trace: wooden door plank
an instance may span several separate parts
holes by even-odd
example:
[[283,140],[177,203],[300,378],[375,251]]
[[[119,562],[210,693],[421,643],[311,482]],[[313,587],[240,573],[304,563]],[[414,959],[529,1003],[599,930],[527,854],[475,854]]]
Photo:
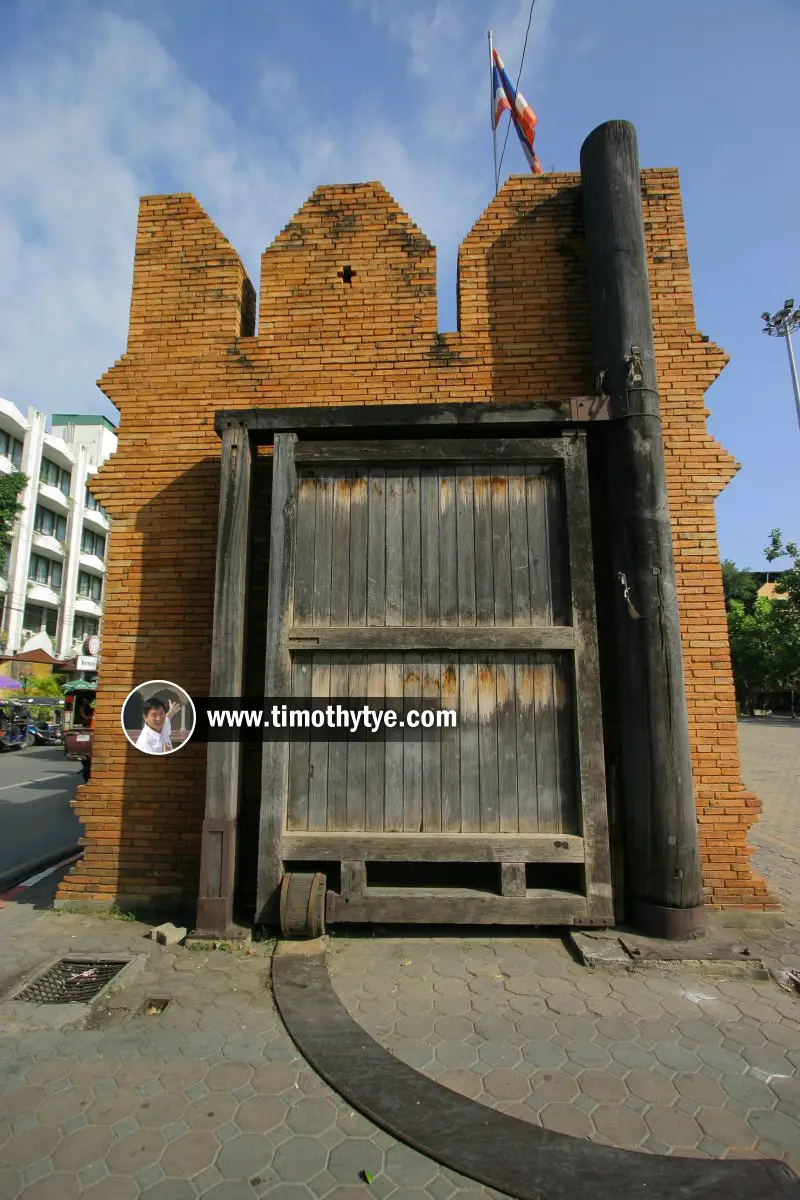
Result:
[[[297,481],[294,454],[297,438],[295,434],[278,434],[275,438],[273,462],[273,481],[266,645],[265,696],[287,696],[291,694],[291,665],[288,644],[288,629],[292,619],[292,601],[297,505]],[[286,810],[288,763],[288,742],[269,741],[264,744],[263,756],[258,865],[256,921],[261,922],[273,916],[283,871],[281,845],[286,823]]]
[[[309,829],[317,831],[328,829],[328,742],[311,741],[309,755]],[[311,694],[313,699],[326,699],[330,697],[331,654],[326,652],[315,652],[312,657],[312,669]]]
[[[545,476],[545,500],[547,515],[548,556],[550,567],[550,582],[552,625],[568,625],[572,623],[570,595],[570,567],[568,549],[567,510],[563,475],[560,467],[548,470]],[[588,564],[591,570],[591,557]]]
[[456,478],[454,470],[444,468],[439,471],[438,497],[439,503],[439,620],[442,626],[458,626],[459,620]]
[[[402,832],[404,828],[404,742],[401,734],[386,738],[385,747],[384,797],[383,801],[384,829],[390,833]],[[399,703],[401,710],[404,693],[404,655],[400,652],[392,652],[385,655],[385,696]]]
[[313,598],[312,603],[315,626],[326,626],[330,625],[332,569],[332,537],[334,488],[330,472],[320,472],[317,479],[316,492],[314,572],[313,577]]
[[499,806],[499,828],[501,833],[518,833],[519,827],[518,767],[516,699],[514,655],[504,654],[496,657],[498,786]]
[[480,771],[480,830],[488,832],[497,832],[499,827],[498,754],[497,673],[494,659],[485,655],[478,658],[479,767]]
[[[348,745],[346,741],[330,740],[328,747],[327,816],[327,829],[336,831],[347,830],[347,769]],[[332,699],[340,703],[348,698],[348,685],[349,655],[345,653],[333,653],[330,659],[330,694]]]
[[384,627],[386,623],[386,513],[385,492],[386,488],[385,469],[378,467],[370,468],[368,486],[368,537],[367,560],[367,625],[373,627]]
[[[366,830],[366,789],[367,785],[366,766],[367,743],[363,740],[352,739],[345,743],[346,753],[346,830]],[[363,706],[366,702],[368,669],[365,654],[348,656],[348,695],[355,708]]]
[[460,694],[459,717],[460,772],[461,826],[464,833],[477,833],[481,830],[480,813],[480,758],[479,735],[478,668],[477,654],[473,653],[460,653],[459,658],[459,680]]
[[387,470],[385,503],[386,509],[385,555],[386,563],[386,626],[403,626],[403,479],[402,472],[396,468]]
[[[366,743],[366,777],[365,784],[366,804],[365,827],[368,831],[384,831],[384,804],[386,757],[386,741],[377,739]],[[386,694],[387,671],[384,656],[377,654],[368,654],[366,660],[366,696],[374,698],[379,702]]]
[[491,472],[492,573],[494,585],[494,624],[499,627],[510,627],[513,621],[509,503],[507,467],[497,466]]
[[535,656],[533,660],[535,742],[536,754],[537,804],[537,830],[541,833],[554,833],[559,831],[559,799],[557,765],[554,684],[554,669],[551,655],[543,653]]
[[528,466],[526,473],[527,518],[531,593],[531,621],[534,626],[553,626],[552,610],[550,548],[548,529],[548,507],[546,501],[546,479],[542,469]]
[[403,471],[403,624],[407,626],[419,626],[421,622],[421,586],[420,473],[418,467],[410,467]]
[[473,485],[474,491],[474,569],[476,600],[476,617],[478,626],[486,626],[493,627],[495,623],[492,532],[491,476],[487,467],[475,468]]
[[[403,831],[422,832],[422,742],[418,732],[406,727],[403,743],[403,787],[402,791],[403,813]],[[422,695],[422,656],[414,653],[403,654],[403,691],[404,699],[414,703],[418,708]]]
[[456,469],[457,585],[458,595],[458,625],[467,627],[476,625],[475,555],[474,479],[472,465],[459,465]]
[[[443,831],[460,833],[461,829],[461,799],[460,750],[459,731],[457,726],[441,730],[441,771],[442,827]],[[457,655],[443,653],[441,663],[441,708],[459,713],[459,661]]]
[[423,466],[420,479],[420,518],[421,600],[422,624],[427,627],[436,626],[440,621],[440,587],[439,576],[440,572],[439,549],[439,487],[438,472]]
[[331,547],[331,576],[330,621],[333,626],[341,627],[348,625],[351,557],[351,482],[346,473],[341,471],[331,472],[330,480],[333,496]]
[[357,629],[366,625],[367,595],[368,498],[368,483],[364,473],[357,471],[352,480],[350,495],[350,581],[348,615],[348,623],[351,628]]
[[573,663],[572,655],[554,655],[554,693],[555,707],[554,711],[556,746],[556,770],[558,782],[559,806],[559,832],[577,833],[580,827],[578,809],[577,765],[578,743],[575,735]]
[[[287,814],[287,830],[307,830],[309,826],[310,740],[289,742],[289,768]],[[298,655],[293,657],[292,666],[292,698],[298,700],[304,700],[311,696],[312,665],[309,656]]]
[[517,653],[515,657],[515,681],[519,830],[521,834],[535,834],[538,829],[538,818],[537,745],[536,738],[534,657],[529,653]]
[[294,597],[292,622],[295,627],[313,624],[314,615],[313,598],[315,558],[315,546],[317,483],[315,471],[305,470],[298,474],[297,527],[294,572]]
[[531,596],[526,485],[524,472],[518,468],[510,467],[508,471],[509,529],[511,569],[512,617],[514,626],[528,627],[531,623]]
[[[438,731],[422,732],[422,832],[440,831],[442,827],[442,793],[441,780],[442,772],[440,735]],[[426,708],[441,708],[441,661],[438,653],[422,655],[422,699]]]

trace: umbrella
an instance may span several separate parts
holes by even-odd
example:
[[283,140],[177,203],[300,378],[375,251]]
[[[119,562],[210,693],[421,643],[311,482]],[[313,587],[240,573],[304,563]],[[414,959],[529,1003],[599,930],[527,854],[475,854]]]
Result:
[[0,690],[5,689],[19,689],[23,686],[19,681],[8,676],[0,675]]

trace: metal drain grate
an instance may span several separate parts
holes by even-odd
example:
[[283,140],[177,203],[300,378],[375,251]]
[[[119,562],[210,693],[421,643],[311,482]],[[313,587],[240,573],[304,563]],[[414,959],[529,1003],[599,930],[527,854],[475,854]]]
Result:
[[44,1004],[85,1003],[95,998],[104,987],[128,964],[127,960],[62,959],[33,980],[18,994],[14,997],[15,1001]]

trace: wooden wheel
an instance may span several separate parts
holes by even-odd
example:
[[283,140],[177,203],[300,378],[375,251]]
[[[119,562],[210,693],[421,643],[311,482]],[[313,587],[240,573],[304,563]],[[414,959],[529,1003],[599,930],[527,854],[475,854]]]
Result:
[[325,911],[326,877],[321,873],[299,872],[288,872],[283,875],[280,893],[280,925],[282,934],[286,937],[297,938],[316,938],[324,935],[325,925]]

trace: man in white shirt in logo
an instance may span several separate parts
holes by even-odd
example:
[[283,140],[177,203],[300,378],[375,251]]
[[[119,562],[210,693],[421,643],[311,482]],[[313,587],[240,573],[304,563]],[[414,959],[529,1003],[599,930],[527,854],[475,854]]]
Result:
[[171,738],[171,719],[181,708],[180,702],[174,700],[166,710],[163,700],[154,697],[145,701],[143,705],[144,726],[136,742],[136,747],[148,754],[170,753],[173,749]]

